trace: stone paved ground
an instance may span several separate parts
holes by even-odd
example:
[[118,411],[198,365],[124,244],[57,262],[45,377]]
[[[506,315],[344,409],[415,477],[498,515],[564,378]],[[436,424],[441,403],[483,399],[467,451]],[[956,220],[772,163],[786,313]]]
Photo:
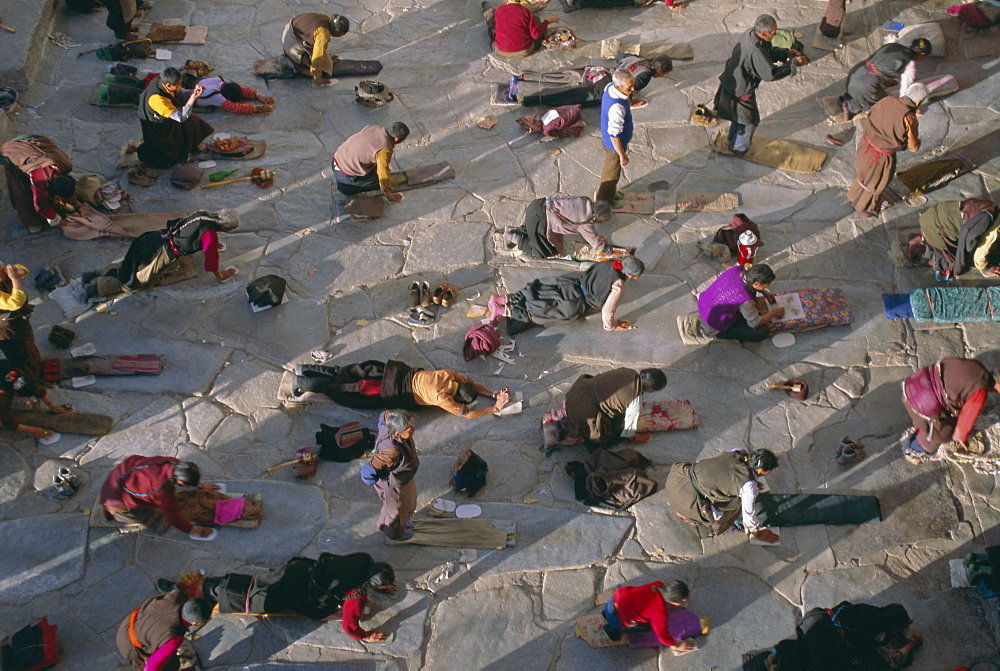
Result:
[[[270,90],[280,101],[273,117],[207,116],[218,129],[268,140],[263,164],[278,171],[277,186],[264,194],[244,185],[209,191],[129,188],[142,211],[238,207],[244,219],[223,257],[241,270],[241,281],[220,286],[209,276],[125,298],[70,325],[103,353],[165,352],[169,365],[158,379],[104,379],[81,391],[55,390],[56,400],[115,417],[115,431],[101,439],[67,436],[49,448],[9,432],[0,433],[0,629],[5,634],[44,614],[59,627],[66,669],[114,669],[114,628],[160,578],[202,568],[211,573],[271,566],[292,555],[364,550],[393,563],[405,584],[402,599],[377,603],[375,621],[396,633],[393,644],[367,647],[346,637],[337,627],[290,620],[217,619],[196,643],[206,669],[312,668],[549,669],[611,668],[736,669],[740,654],[788,635],[802,610],[847,599],[907,605],[927,643],[913,668],[937,671],[999,658],[994,611],[969,592],[949,589],[946,560],[997,541],[996,478],[952,465],[909,466],[893,446],[907,418],[898,401],[899,383],[910,371],[945,354],[979,356],[996,366],[994,325],[924,328],[883,318],[879,294],[932,283],[928,269],[896,270],[888,258],[890,242],[916,228],[917,209],[898,206],[882,221],[854,217],[842,194],[852,177],[852,144],[831,151],[815,95],[837,93],[848,66],[877,47],[882,22],[943,18],[945,2],[856,1],[849,9],[846,53],[807,51],[815,60],[792,81],[762,86],[763,135],[790,137],[827,150],[831,160],[815,175],[786,174],[708,152],[706,131],[685,123],[692,104],[709,100],[736,35],[764,8],[730,0],[696,0],[686,10],[583,11],[563,18],[587,44],[575,52],[537,54],[514,67],[544,71],[596,55],[595,40],[613,36],[644,44],[691,43],[696,57],[649,87],[650,108],[640,111],[626,181],[635,191],[663,178],[682,188],[739,190],[747,213],[766,231],[764,254],[780,276],[775,287],[840,286],[847,292],[855,324],[800,335],[795,346],[717,344],[685,348],[675,336],[674,318],[694,308],[685,279],[697,273],[695,242],[728,221],[728,214],[683,214],[669,221],[617,214],[610,226],[615,240],[637,247],[649,270],[630,290],[621,312],[640,326],[634,333],[604,333],[597,318],[520,336],[516,363],[496,376],[494,362],[463,362],[459,353],[469,300],[565,267],[495,258],[488,238],[495,227],[516,223],[525,202],[556,190],[592,194],[601,156],[596,110],[585,111],[587,129],[580,139],[547,143],[520,134],[514,110],[488,106],[489,89],[512,68],[486,56],[487,44],[472,2],[299,3],[276,0],[157,0],[150,17],[211,26],[208,45],[174,48],[174,66],[193,56],[248,85],[250,61],[277,53],[282,25],[296,12],[343,11],[355,25],[336,47],[347,58],[381,58],[397,102],[376,111],[355,105],[350,80],[319,90],[310,81],[278,82]],[[661,482],[671,462],[711,456],[736,446],[770,447],[783,459],[770,484],[778,491],[872,493],[881,496],[885,522],[857,527],[787,529],[781,549],[750,547],[738,533],[704,541],[674,519],[661,492],[633,507],[633,515],[600,515],[576,503],[561,464],[579,454],[572,449],[547,460],[538,452],[538,415],[557,402],[576,376],[620,365],[666,367],[671,396],[690,400],[703,420],[697,431],[659,435],[644,447]],[[433,410],[419,414],[420,501],[446,494],[448,465],[463,448],[474,447],[492,465],[489,484],[478,497],[489,517],[518,523],[518,547],[458,563],[459,550],[385,546],[375,527],[376,499],[358,479],[358,464],[323,463],[312,483],[295,482],[287,469],[267,476],[263,471],[312,441],[319,424],[374,417],[332,406],[285,407],[274,398],[282,366],[325,347],[340,361],[396,357],[415,365],[457,368],[486,383],[523,390],[529,406],[522,416],[466,422]],[[172,455],[197,461],[207,476],[266,496],[265,520],[257,533],[223,528],[214,544],[196,544],[174,531],[160,537],[87,529],[85,516],[108,469],[127,453]],[[108,64],[74,53],[108,41],[101,14],[67,17],[58,12],[53,25],[82,46],[67,52],[49,43],[16,112],[4,119],[11,131],[47,134],[71,151],[77,171],[113,175],[120,144],[140,135],[133,111],[91,107],[86,100]],[[693,608],[716,625],[700,652],[677,659],[656,650],[592,650],[573,634],[574,617],[591,609],[596,593],[625,583],[674,578],[690,582]],[[400,169],[447,159],[456,169],[456,180],[410,193],[381,220],[361,224],[339,219],[323,168],[340,142],[363,125],[399,120],[413,132],[396,154]],[[920,125],[926,150],[977,143],[997,153],[1000,106],[995,31],[977,40],[954,31],[947,58],[922,62],[919,75],[956,72],[964,90],[930,106]],[[4,261],[57,264],[70,276],[122,254],[124,241],[71,242],[55,231],[29,236],[2,210]],[[444,279],[461,286],[461,300],[432,330],[410,330],[400,318],[409,281]],[[247,309],[242,281],[271,271],[288,278],[291,303],[256,316]],[[1000,159],[932,194],[931,201],[994,194],[1000,187]],[[782,0],[771,5],[781,23],[811,36],[825,3]],[[47,490],[54,467],[75,464],[86,483],[74,499],[56,501]],[[869,458],[848,470],[834,462],[833,448],[844,433],[868,443]],[[807,403],[793,402],[764,388],[793,375],[806,377],[815,393]],[[33,292],[39,342],[64,316],[52,301]],[[474,126],[484,114],[501,118],[490,132]]]

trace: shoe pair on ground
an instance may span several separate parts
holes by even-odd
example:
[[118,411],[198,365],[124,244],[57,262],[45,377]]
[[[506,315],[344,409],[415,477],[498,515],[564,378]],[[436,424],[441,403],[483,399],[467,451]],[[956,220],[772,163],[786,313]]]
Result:
[[450,285],[445,281],[440,282],[432,291],[429,282],[425,281],[421,283],[415,281],[410,284],[408,302],[410,308],[422,307],[426,308],[433,304],[451,308],[458,296],[458,288]]
[[848,436],[844,436],[840,444],[837,449],[836,456],[837,461],[842,465],[849,465],[857,462],[863,460],[866,456],[865,446],[858,442],[852,441]]

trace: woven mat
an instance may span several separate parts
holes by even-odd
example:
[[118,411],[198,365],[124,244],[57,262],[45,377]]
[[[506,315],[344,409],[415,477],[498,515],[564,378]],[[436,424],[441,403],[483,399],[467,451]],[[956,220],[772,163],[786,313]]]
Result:
[[713,212],[726,211],[737,209],[740,204],[740,194],[731,192],[660,190],[653,192],[654,198],[654,212],[659,213],[663,212],[676,213],[699,211]]
[[469,519],[448,518],[450,519],[429,519],[413,520],[413,536],[405,541],[387,539],[386,544],[391,546],[402,545],[418,545],[438,547],[450,547],[466,549],[503,549],[513,546],[516,539],[516,532],[511,531],[513,522],[493,521],[481,518]]
[[600,613],[581,616],[576,619],[575,630],[576,636],[584,640],[593,648],[602,648],[614,646],[625,646],[628,642],[627,638],[623,636],[620,640],[616,642],[611,640],[604,631],[604,626],[607,622]]
[[19,423],[64,433],[81,435],[104,436],[111,430],[115,420],[108,416],[90,413],[74,412],[56,414],[48,411],[26,410],[17,410],[12,413]]
[[[208,26],[183,26],[186,30],[182,39],[154,40],[155,43],[168,42],[178,44],[194,44],[199,45],[207,43]],[[136,31],[139,39],[144,39],[148,37],[155,26],[161,26],[164,24],[148,23],[142,23],[137,26]],[[172,29],[176,26],[164,26],[168,28]]]
[[[777,140],[755,134],[749,150],[740,158],[765,166],[796,173],[813,174],[821,169],[827,157],[826,152],[788,140]],[[716,153],[733,156],[736,154],[728,146],[727,132],[720,130],[713,139],[712,148]]]

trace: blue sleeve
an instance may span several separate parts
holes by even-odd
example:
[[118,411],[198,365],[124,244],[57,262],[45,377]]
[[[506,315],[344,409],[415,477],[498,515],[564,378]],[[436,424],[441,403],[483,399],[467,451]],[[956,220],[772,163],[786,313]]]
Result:
[[374,468],[370,462],[366,462],[360,469],[361,480],[367,485],[372,486],[381,478],[379,472]]

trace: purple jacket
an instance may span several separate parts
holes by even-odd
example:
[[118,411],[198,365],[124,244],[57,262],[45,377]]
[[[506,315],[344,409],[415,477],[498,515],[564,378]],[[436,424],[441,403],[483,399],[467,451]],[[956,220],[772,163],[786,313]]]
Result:
[[737,265],[725,271],[705,290],[698,296],[698,308],[700,316],[703,322],[716,331],[721,332],[725,331],[732,326],[740,312],[740,306],[747,301],[753,300],[754,296],[751,290],[747,287],[742,278],[743,267]]

